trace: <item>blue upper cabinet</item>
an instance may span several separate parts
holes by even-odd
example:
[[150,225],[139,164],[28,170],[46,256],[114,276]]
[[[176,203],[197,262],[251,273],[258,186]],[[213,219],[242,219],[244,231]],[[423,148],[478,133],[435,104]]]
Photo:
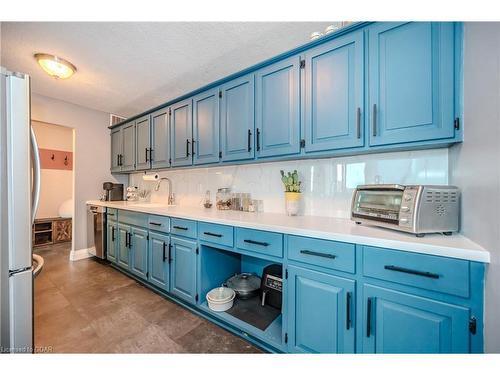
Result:
[[306,52],[305,59],[305,152],[323,151],[362,146],[364,145],[363,131],[364,93],[363,89],[364,69],[364,55],[363,32],[359,31],[333,40]]
[[294,56],[271,65],[256,72],[256,149],[258,157],[269,157],[295,154],[300,153],[300,56]]
[[368,73],[369,101],[368,105],[369,117],[369,140],[370,146],[397,144],[454,137],[454,23],[413,22],[411,23],[376,23],[368,29],[369,40]]
[[221,138],[221,155],[222,161],[230,161],[250,159],[254,159],[254,130],[255,126],[254,121],[254,75],[250,74],[231,81],[225,84],[220,88],[221,104],[221,116],[220,120]]
[[146,115],[136,121],[136,170],[143,170],[150,169],[151,165],[151,147],[150,116]]
[[453,305],[422,297],[365,284],[363,290],[363,307],[362,350],[366,353],[465,353],[469,352],[469,316],[470,312],[468,308]]
[[136,143],[135,122],[131,122],[124,125],[121,130],[122,134],[122,143],[123,141],[122,150],[122,154],[120,159],[121,169],[122,172],[129,172],[135,170],[135,151]]
[[355,300],[354,291],[355,285],[354,281],[299,267],[289,266],[288,291],[288,321],[289,337],[288,348],[290,352],[309,353],[354,353],[355,349],[354,344],[355,340],[354,329],[355,315],[354,308]]
[[170,111],[171,143],[171,156],[172,166],[185,166],[192,165],[192,99],[187,99],[171,106]]
[[111,172],[121,172],[121,162],[123,143],[122,133],[121,128],[114,128],[111,132]]
[[194,164],[200,164],[215,163],[219,162],[219,91],[216,89],[212,89],[193,98],[193,160]]
[[170,166],[170,136],[169,115],[168,108],[164,108],[151,114],[151,143],[152,149],[150,155],[152,168],[166,168]]

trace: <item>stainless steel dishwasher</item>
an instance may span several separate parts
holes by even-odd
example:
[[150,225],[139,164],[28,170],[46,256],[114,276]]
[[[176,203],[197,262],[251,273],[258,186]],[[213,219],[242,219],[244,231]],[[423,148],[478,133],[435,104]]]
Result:
[[106,208],[104,207],[93,205],[87,205],[87,245],[90,253],[95,256],[102,259],[106,259],[106,212]]

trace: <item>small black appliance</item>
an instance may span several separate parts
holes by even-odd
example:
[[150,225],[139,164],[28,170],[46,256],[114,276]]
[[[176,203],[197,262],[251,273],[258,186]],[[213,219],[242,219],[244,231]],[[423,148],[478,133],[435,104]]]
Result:
[[280,310],[281,310],[282,306],[282,288],[283,284],[282,275],[282,265],[278,264],[271,264],[264,268],[262,277],[261,282],[261,305],[263,306],[268,305]]
[[103,183],[103,190],[105,191],[104,198],[105,201],[122,201],[123,199],[123,194],[124,190],[123,188],[123,184],[118,184],[110,182],[107,182]]

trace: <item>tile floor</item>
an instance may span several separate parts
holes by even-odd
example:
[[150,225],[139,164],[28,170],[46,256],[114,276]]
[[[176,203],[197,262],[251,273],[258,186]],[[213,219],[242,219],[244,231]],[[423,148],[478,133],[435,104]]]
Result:
[[60,244],[35,251],[46,259],[44,268],[35,281],[35,345],[38,352],[75,353],[259,353],[259,349],[204,319],[154,293],[111,267],[91,259],[69,262],[70,244]]

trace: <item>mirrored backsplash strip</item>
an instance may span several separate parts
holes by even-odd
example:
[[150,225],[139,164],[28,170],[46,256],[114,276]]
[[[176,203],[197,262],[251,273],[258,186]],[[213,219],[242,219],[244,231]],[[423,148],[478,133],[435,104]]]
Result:
[[[346,218],[350,217],[350,207],[353,190],[357,185],[378,183],[423,184],[448,184],[448,148],[404,152],[397,152],[324,159],[314,159],[228,166],[221,166],[158,172],[160,177],[171,178],[177,206],[202,207],[207,189],[211,192],[211,198],[215,208],[215,195],[218,188],[229,187],[234,192],[251,193],[253,199],[264,200],[264,212],[285,213],[284,191],[279,170],[290,171],[297,170],[302,184],[301,214],[308,215]],[[162,183],[158,192],[153,191],[156,183],[142,180],[143,173],[130,174],[129,185],[151,191],[151,202],[167,202],[168,194],[168,183]]]

